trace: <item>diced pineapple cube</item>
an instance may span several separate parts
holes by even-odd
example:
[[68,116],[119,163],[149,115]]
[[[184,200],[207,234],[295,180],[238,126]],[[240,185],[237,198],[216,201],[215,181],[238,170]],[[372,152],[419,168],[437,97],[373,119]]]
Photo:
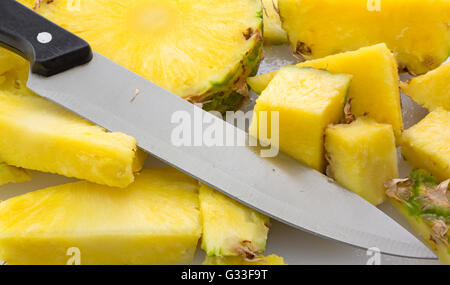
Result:
[[18,183],[25,182],[31,180],[31,173],[23,169],[14,167],[0,162],[0,185],[2,185],[10,183]]
[[278,0],[262,0],[263,6],[263,15],[264,37],[264,43],[267,45],[278,45],[283,44],[288,42],[287,35],[286,31],[284,31],[281,25],[281,20],[279,15],[277,11],[278,9]]
[[197,181],[171,168],[146,170],[137,176],[135,183],[125,189],[111,188],[87,182],[78,182],[50,188],[15,197],[0,203],[0,259],[9,264],[49,264],[64,265],[71,259],[70,252],[78,252],[81,265],[100,264],[182,264],[191,262],[201,233],[201,223],[198,200],[198,185]]
[[426,74],[412,79],[407,82],[401,82],[400,85],[403,92],[410,97],[417,103],[431,110],[441,107],[449,111],[450,111],[450,62],[449,62],[434,70],[429,72]]
[[246,260],[241,257],[208,257],[208,255],[202,265],[287,265],[282,257],[272,254],[273,255],[266,256],[260,255],[255,258],[255,260]]
[[[351,80],[351,75],[338,74],[334,75],[326,71],[309,68],[299,68],[295,66],[286,66],[281,69],[256,101],[255,111],[249,131],[251,136],[265,140],[260,132],[260,112],[279,112],[279,149],[315,169],[322,172],[325,164],[324,154],[323,139],[325,128],[330,124],[339,122],[343,115],[343,108],[346,96]],[[267,122],[268,130],[272,129],[270,117]],[[266,137],[270,139],[270,132]],[[261,124],[263,129],[265,124]]]
[[450,178],[450,112],[442,109],[437,109],[425,117],[422,121],[404,132],[402,139],[402,152],[407,161],[417,168],[421,168],[430,171],[438,180],[445,180]]
[[365,199],[376,206],[385,201],[385,193],[384,183],[398,176],[397,155],[394,136],[392,126],[387,124],[380,124],[370,119],[364,118],[359,118],[351,124],[344,124],[329,126],[326,131],[325,142],[325,146],[331,170],[337,182]]
[[[381,123],[392,124],[397,139],[399,138],[403,130],[403,125],[400,95],[398,81],[397,65],[394,57],[385,44],[378,44],[373,46],[362,48],[358,50],[330,56],[323,58],[304,62],[296,65],[300,67],[313,67],[319,69],[325,69],[333,73],[342,73],[354,75],[353,76],[348,95],[351,100],[352,113],[356,116],[367,116],[372,118]],[[253,77],[248,79],[248,83],[255,92],[260,93],[266,88],[277,72],[277,71]]]
[[265,251],[266,243],[268,232],[269,218],[235,201],[205,185],[201,184],[199,192],[200,207],[203,225],[202,249],[206,251],[207,256],[242,256],[249,259],[256,257],[260,253]]

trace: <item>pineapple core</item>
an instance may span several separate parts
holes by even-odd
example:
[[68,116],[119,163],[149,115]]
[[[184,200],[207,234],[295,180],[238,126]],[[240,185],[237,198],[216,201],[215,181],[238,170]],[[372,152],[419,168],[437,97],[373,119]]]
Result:
[[[23,264],[32,265],[39,264],[62,265],[72,262],[77,263],[72,257],[78,257],[78,264],[85,265],[109,264],[128,265],[151,264],[185,264],[191,262],[201,233],[201,226],[198,197],[198,181],[170,168],[143,171],[137,178],[135,183],[125,189],[111,188],[87,182],[78,182],[50,188],[15,197],[0,203],[0,259],[9,264]],[[78,256],[71,255],[78,252]]]
[[330,165],[330,169],[334,177],[337,182],[365,199],[376,206],[385,201],[385,193],[384,183],[398,176],[397,155],[394,136],[392,126],[385,124],[380,124],[370,119],[364,118],[359,118],[351,124],[345,124],[330,126],[326,129],[325,144],[327,155]]
[[249,132],[253,137],[264,140],[264,137],[270,138],[270,134],[261,136],[262,132],[266,132],[263,126],[268,125],[267,129],[271,130],[271,120],[261,123],[261,112],[279,112],[279,149],[316,170],[323,172],[325,163],[324,155],[323,138],[325,128],[330,124],[339,122],[343,115],[343,107],[352,76],[341,74],[332,74],[326,71],[309,68],[300,68],[293,66],[286,66],[280,70],[257,100],[252,121]]

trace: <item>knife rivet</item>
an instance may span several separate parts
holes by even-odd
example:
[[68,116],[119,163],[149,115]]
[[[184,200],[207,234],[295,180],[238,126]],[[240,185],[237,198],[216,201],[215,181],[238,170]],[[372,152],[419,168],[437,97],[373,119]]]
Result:
[[52,40],[52,35],[50,33],[46,32],[42,32],[38,34],[37,37],[38,42],[44,44],[50,43]]

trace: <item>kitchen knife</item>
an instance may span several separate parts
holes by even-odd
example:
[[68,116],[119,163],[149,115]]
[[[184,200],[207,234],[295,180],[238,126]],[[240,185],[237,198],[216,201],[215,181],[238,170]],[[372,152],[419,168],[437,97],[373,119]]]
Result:
[[193,118],[200,116],[211,125],[225,128],[225,133],[231,133],[248,138],[245,132],[176,96],[91,50],[88,43],[47,20],[13,0],[0,0],[0,41],[2,45],[20,54],[29,60],[31,65],[27,86],[36,93],[111,131],[126,133],[136,138],[139,146],[154,156],[194,177],[233,198],[282,222],[323,237],[339,241],[362,248],[378,248],[381,252],[393,255],[420,258],[435,258],[434,254],[417,239],[388,216],[358,196],[332,183],[323,175],[282,154],[274,158],[262,158],[257,148],[242,146],[227,147],[223,146],[175,146],[171,138],[174,127],[172,115],[181,113]]

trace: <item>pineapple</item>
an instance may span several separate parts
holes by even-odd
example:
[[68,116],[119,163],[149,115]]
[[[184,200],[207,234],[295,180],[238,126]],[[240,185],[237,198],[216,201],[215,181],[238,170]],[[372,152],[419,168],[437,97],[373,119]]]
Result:
[[422,76],[414,78],[406,82],[401,82],[400,85],[403,92],[410,97],[417,103],[431,110],[433,110],[439,107],[445,108],[446,110],[450,111],[450,61],[440,67]]
[[264,11],[263,13],[264,37],[264,44],[269,45],[279,45],[283,44],[288,43],[287,34],[281,26],[281,22],[280,17],[278,13],[278,0],[262,0],[263,7]]
[[0,186],[6,184],[11,183],[15,183],[26,182],[30,180],[31,180],[31,174],[27,171],[26,170],[7,165],[7,164],[0,162]]
[[203,224],[203,233],[201,246],[206,252],[207,256],[240,256],[245,259],[250,260],[254,259],[258,254],[264,252],[268,233],[269,218],[231,199],[207,186],[202,184],[199,191],[200,208]]
[[402,152],[405,159],[411,163],[414,167],[424,169],[428,171],[439,180],[445,180],[450,178],[450,112],[442,109],[437,109],[426,116],[422,121],[404,132],[402,139]]
[[283,258],[273,254],[266,257],[260,255],[256,257],[254,261],[248,261],[240,257],[207,257],[203,263],[203,265],[286,265]]
[[47,264],[62,265],[67,263],[70,258],[67,254],[69,249],[79,250],[82,265],[101,264],[182,264],[191,263],[201,232],[201,223],[198,198],[198,182],[172,168],[144,170],[132,185],[125,189],[112,188],[86,182],[80,182],[63,185],[25,194],[0,203],[0,259],[9,264]]
[[[373,46],[362,48],[358,50],[330,56],[320,59],[308,61],[298,64],[299,67],[313,67],[319,69],[326,69],[333,73],[343,73],[353,75],[352,83],[350,87],[348,96],[351,100],[351,105],[352,113],[357,116],[367,116],[372,118],[381,123],[392,124],[396,138],[399,138],[403,130],[403,125],[400,95],[398,81],[397,65],[393,56],[385,44],[378,44]],[[248,79],[248,83],[255,92],[260,93],[265,89],[277,72],[277,71],[265,74],[254,77]]]
[[288,34],[290,42],[295,53],[308,59],[318,58],[383,42],[394,52],[401,68],[405,68],[413,74],[422,74],[437,67],[448,58],[450,50],[450,2],[446,0],[336,0],[279,0],[279,9],[284,28]]
[[[187,0],[183,1],[173,0],[105,0],[87,1],[60,0],[42,4],[35,11],[88,41],[96,51],[162,87],[192,102],[202,104],[206,110],[226,111],[236,108],[247,93],[246,78],[256,73],[261,59],[262,43],[262,6],[259,0]],[[36,0],[19,0],[30,8]]]
[[326,71],[309,68],[299,68],[295,66],[286,66],[281,69],[256,101],[253,118],[249,130],[250,135],[261,140],[268,137],[275,143],[270,134],[263,134],[265,125],[271,130],[270,117],[267,123],[260,124],[261,112],[279,112],[279,149],[311,167],[323,173],[325,162],[324,156],[323,137],[325,128],[330,124],[339,122],[343,116],[343,108],[346,96],[351,80],[351,75],[337,74],[332,74]]
[[411,173],[411,178],[403,179],[395,179],[386,183],[386,193],[395,207],[398,209],[416,231],[422,236],[424,240],[437,255],[443,264],[450,265],[450,232],[448,228],[450,224],[450,207],[448,187],[450,180],[445,181],[439,185],[436,179],[424,170],[416,170]]
[[328,127],[325,134],[325,146],[327,154],[327,158],[330,164],[330,169],[334,179],[340,184],[362,197],[374,205],[379,205],[385,201],[385,194],[384,183],[391,179],[398,177],[397,155],[393,130],[391,125],[377,123],[371,119],[365,118],[359,118],[350,124],[333,125]]

